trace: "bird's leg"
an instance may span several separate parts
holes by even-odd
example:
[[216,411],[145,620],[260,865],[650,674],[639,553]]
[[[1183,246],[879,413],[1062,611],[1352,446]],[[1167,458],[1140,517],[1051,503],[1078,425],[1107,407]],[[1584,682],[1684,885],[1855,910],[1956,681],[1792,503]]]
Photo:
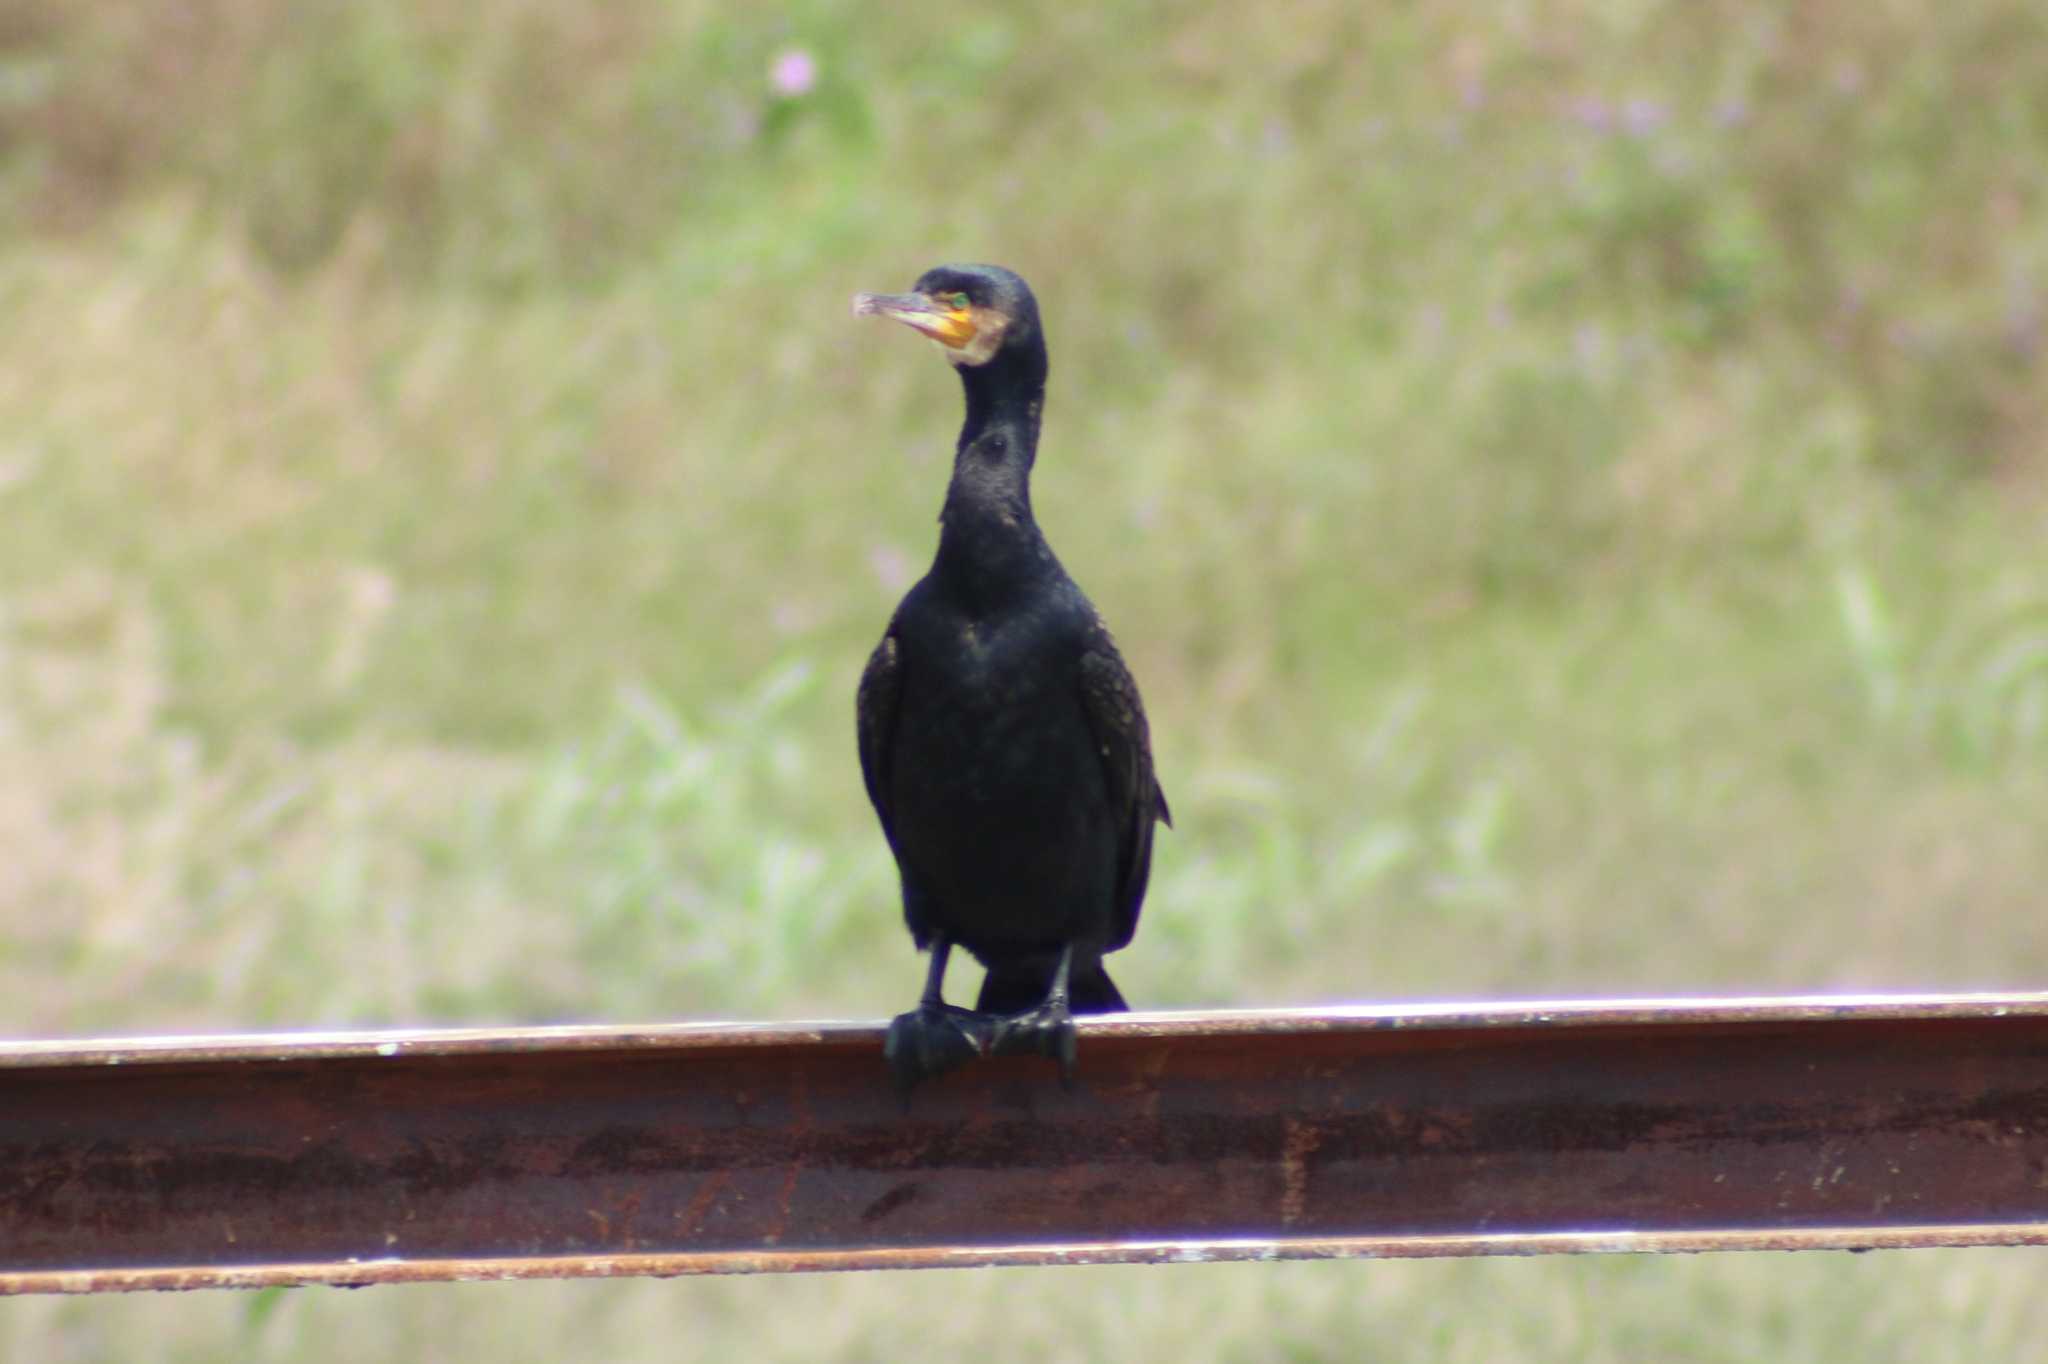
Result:
[[886,1036],[884,1054],[900,1091],[906,1097],[919,1081],[937,1076],[988,1052],[988,1027],[983,1015],[945,1003],[941,992],[952,945],[944,936],[934,938],[926,984],[916,1009],[895,1017]]
[[1034,1008],[997,1021],[988,1045],[991,1055],[1027,1054],[1048,1056],[1059,1063],[1063,1087],[1072,1088],[1077,1052],[1077,1033],[1070,1007],[1070,978],[1074,948],[1071,942],[1062,950],[1046,1000]]

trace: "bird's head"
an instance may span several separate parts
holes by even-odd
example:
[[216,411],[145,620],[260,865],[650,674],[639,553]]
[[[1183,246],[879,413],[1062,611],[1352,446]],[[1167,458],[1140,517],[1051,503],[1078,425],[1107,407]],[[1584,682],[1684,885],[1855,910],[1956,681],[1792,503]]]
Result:
[[986,365],[1003,352],[1042,348],[1037,304],[1031,290],[1018,275],[1001,267],[985,265],[945,265],[926,271],[908,294],[859,293],[852,302],[855,315],[882,315],[904,323],[937,342],[953,365],[969,369]]

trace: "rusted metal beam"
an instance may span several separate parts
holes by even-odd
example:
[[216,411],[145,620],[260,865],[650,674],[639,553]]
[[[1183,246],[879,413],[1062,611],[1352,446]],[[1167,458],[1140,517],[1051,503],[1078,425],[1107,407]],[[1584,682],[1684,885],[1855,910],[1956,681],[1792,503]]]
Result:
[[1153,1014],[1083,1021],[1079,1085],[1065,1092],[1047,1062],[985,1061],[918,1089],[906,1112],[891,1088],[873,1025],[699,1025],[0,1044],[0,1292],[24,1292],[971,1265],[1654,1250],[1842,1248],[2048,1243],[2048,993],[2006,996],[1453,1005],[1268,1013]]

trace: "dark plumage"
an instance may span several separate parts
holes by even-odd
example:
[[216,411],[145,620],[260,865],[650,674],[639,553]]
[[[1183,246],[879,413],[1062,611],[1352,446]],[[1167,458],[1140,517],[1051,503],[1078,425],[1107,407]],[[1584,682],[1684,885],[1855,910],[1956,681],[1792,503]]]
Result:
[[[859,751],[866,786],[900,870],[905,916],[916,945],[934,954],[920,1008],[895,1020],[890,1057],[905,1085],[985,1051],[1044,1051],[1072,1068],[1073,1032],[1069,1011],[1106,1013],[1127,1007],[1101,962],[1132,939],[1146,890],[1155,821],[1171,823],[1155,774],[1140,694],[1102,619],[1053,554],[1031,513],[1030,484],[1047,372],[1047,352],[1035,300],[1021,278],[995,266],[946,266],[927,272],[908,295],[857,297],[856,311],[894,317],[938,341],[962,377],[966,404],[933,567],[904,597],[862,676],[858,698]],[[948,952],[957,943],[989,968],[974,1014],[946,1007],[939,995]]]

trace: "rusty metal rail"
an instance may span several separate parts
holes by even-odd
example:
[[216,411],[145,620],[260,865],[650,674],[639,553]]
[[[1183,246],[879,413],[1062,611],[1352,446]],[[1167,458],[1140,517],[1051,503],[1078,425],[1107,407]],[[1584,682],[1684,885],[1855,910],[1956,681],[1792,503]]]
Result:
[[1131,1016],[1082,1023],[1080,1084],[1067,1093],[1043,1061],[991,1060],[920,1089],[906,1112],[890,1089],[872,1025],[699,1025],[0,1044],[0,1292],[35,1292],[972,1265],[1650,1250],[1845,1248],[2048,1243],[2048,994],[1895,998],[1606,1002]]

